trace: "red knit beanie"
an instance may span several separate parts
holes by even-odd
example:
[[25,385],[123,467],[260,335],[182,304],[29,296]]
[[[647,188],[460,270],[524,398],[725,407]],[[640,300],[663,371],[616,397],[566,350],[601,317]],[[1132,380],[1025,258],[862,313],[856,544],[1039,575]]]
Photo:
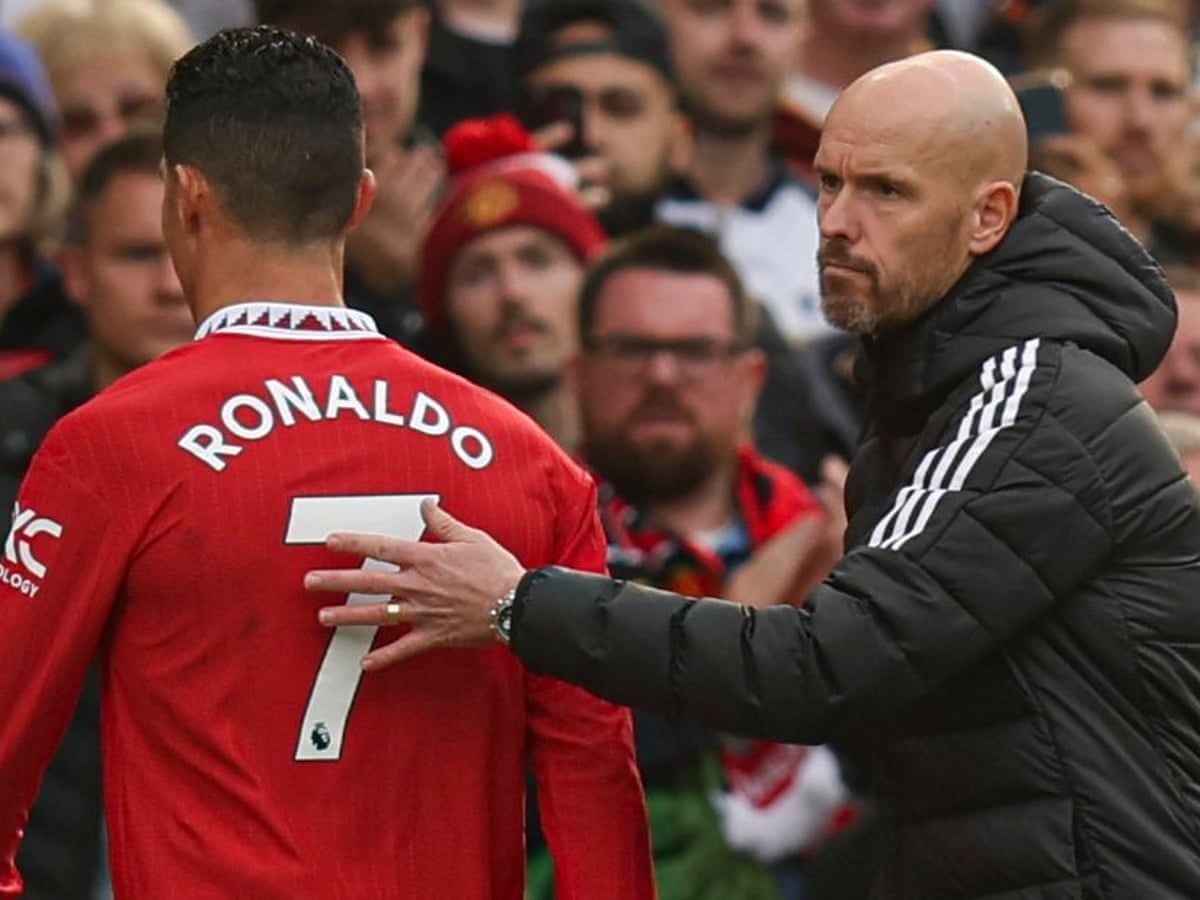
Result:
[[444,148],[452,181],[448,192],[434,216],[422,248],[417,292],[429,327],[437,332],[445,327],[445,286],[456,253],[471,239],[495,230],[514,225],[536,226],[560,238],[585,263],[600,253],[607,241],[601,225],[565,182],[565,161],[539,152],[526,129],[512,116],[501,115],[488,119],[468,120],[453,127],[444,137]]

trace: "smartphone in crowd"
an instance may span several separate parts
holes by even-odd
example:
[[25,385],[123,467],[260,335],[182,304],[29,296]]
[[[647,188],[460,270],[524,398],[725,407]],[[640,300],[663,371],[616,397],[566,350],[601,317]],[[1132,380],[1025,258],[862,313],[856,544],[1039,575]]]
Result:
[[584,98],[577,88],[570,86],[531,87],[525,98],[521,117],[527,127],[535,131],[555,123],[565,122],[572,127],[572,138],[568,144],[553,151],[569,159],[575,159],[588,154],[584,138]]
[[1069,83],[1069,74],[1062,70],[1055,70],[1048,72],[1030,73],[1015,77],[1010,82],[1015,92],[1026,122],[1029,140],[1032,145],[1047,137],[1071,132],[1064,93]]

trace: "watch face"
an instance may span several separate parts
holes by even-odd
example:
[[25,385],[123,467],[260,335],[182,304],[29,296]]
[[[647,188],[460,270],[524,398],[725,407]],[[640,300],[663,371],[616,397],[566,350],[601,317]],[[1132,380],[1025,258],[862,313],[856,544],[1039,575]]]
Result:
[[513,610],[511,603],[506,603],[498,610],[496,618],[496,628],[506,641],[510,638]]

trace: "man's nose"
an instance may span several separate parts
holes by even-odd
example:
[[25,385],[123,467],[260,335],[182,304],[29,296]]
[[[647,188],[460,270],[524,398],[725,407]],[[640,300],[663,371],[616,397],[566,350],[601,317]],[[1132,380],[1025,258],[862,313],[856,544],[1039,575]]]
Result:
[[602,155],[607,143],[607,138],[609,126],[602,111],[597,108],[595,104],[585,104],[579,118],[580,132],[578,138],[590,154]]
[[1156,101],[1148,89],[1135,89],[1128,92],[1125,99],[1125,112],[1126,122],[1128,127],[1139,132],[1149,131],[1154,125],[1160,114]]
[[825,238],[843,237],[851,241],[857,240],[859,228],[857,215],[849,190],[844,188],[824,195],[818,209],[818,223],[821,236]]
[[172,302],[181,301],[183,297],[182,287],[170,255],[164,252],[161,258],[159,266],[159,278],[157,288],[158,294],[161,299],[168,300]]
[[746,48],[758,47],[764,36],[765,28],[762,18],[756,8],[757,3],[735,3],[729,23],[729,35],[732,43],[736,46]]
[[675,353],[665,348],[658,348],[650,352],[645,369],[645,378],[647,382],[658,385],[674,385],[682,380],[682,373],[679,360]]
[[497,274],[497,282],[502,302],[507,306],[516,306],[523,307],[527,306],[530,298],[530,287],[528,273],[523,270],[521,266],[513,263],[509,263],[499,267]]

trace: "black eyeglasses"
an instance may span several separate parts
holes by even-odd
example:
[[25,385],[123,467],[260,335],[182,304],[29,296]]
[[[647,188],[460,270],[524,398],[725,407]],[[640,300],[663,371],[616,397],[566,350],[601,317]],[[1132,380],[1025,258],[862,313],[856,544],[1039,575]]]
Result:
[[702,380],[716,374],[732,359],[745,352],[747,348],[743,342],[710,338],[693,338],[664,341],[627,335],[612,335],[601,337],[592,337],[584,340],[584,348],[587,353],[604,359],[622,375],[641,375],[658,354],[663,353],[670,356],[684,378],[691,380]]

